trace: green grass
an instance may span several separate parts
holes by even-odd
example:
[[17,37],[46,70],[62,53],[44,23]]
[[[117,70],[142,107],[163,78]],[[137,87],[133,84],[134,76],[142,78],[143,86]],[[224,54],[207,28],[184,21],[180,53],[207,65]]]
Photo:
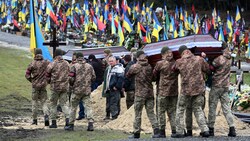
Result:
[[[243,84],[245,84],[250,85],[250,73],[243,73]],[[235,84],[236,82],[236,75],[234,72],[232,75],[231,73],[230,80],[231,82]]]
[[25,78],[25,72],[28,65],[31,61],[31,54],[28,52],[23,51],[15,49],[1,48],[0,46],[0,87],[1,85],[0,93],[0,97],[3,97],[12,94],[17,94],[25,97],[30,99],[31,93],[31,85]]

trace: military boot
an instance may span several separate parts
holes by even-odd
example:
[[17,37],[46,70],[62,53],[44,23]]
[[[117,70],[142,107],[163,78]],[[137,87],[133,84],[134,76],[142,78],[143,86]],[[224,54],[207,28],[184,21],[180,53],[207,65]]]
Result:
[[154,134],[153,134],[152,138],[160,138],[160,132],[159,128],[155,128],[154,130]]
[[49,126],[49,119],[48,115],[45,115],[44,118],[45,126]]
[[88,125],[87,131],[94,131],[93,122],[89,122]]
[[74,129],[74,124],[70,124],[64,127],[64,129],[68,131],[73,131]]
[[183,132],[185,133],[183,134],[175,132],[175,134],[172,134],[171,137],[174,138],[184,138],[186,135],[187,134],[185,130]]
[[160,132],[160,136],[158,137],[162,138],[166,138],[166,136],[165,129],[161,129]]
[[187,130],[187,133],[186,131],[185,136],[192,136],[192,130]]
[[209,132],[210,136],[214,136],[214,128],[210,128],[209,126]]
[[65,121],[65,126],[68,126],[69,124],[69,118],[66,118]]
[[201,132],[200,135],[203,137],[209,137],[210,136],[209,131],[203,131],[205,132]]
[[33,119],[32,125],[37,125],[37,119]]
[[236,132],[235,127],[231,127],[229,128],[229,132],[228,136],[231,137],[236,137]]
[[172,130],[172,132],[171,136],[174,136],[176,134],[176,130]]
[[56,120],[52,120],[52,124],[48,127],[51,128],[57,128],[57,124]]
[[140,133],[134,133],[133,135],[128,137],[130,139],[136,139],[140,138]]

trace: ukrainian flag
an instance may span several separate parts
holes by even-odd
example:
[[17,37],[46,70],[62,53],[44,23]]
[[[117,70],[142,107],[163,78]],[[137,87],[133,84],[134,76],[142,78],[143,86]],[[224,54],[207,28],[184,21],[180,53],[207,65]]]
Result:
[[30,24],[31,29],[30,34],[31,32],[30,37],[30,50],[34,56],[34,49],[36,48],[40,48],[42,51],[44,59],[47,60],[51,61],[53,60],[51,55],[47,47],[43,45],[44,40],[41,30],[40,26],[38,24],[37,15],[34,9],[34,5],[33,0],[30,0],[30,20],[31,26]]
[[58,24],[57,17],[53,11],[53,9],[49,1],[47,0],[46,3],[47,3],[46,7],[47,5],[46,10],[46,14],[50,16],[53,21],[54,21],[57,26]]
[[232,24],[230,18],[229,12],[228,11],[227,20],[227,30],[229,34],[229,37],[232,37],[233,32],[232,28]]
[[224,36],[223,32],[222,27],[220,27],[220,31],[218,40],[221,41],[226,41],[224,40]]
[[129,32],[129,33],[133,31],[133,27],[130,21],[124,13],[123,27]]
[[118,30],[119,40],[119,44],[121,47],[124,41],[124,37],[122,29],[120,23],[118,23]]
[[235,17],[236,22],[240,20],[241,18],[240,12],[239,11],[239,7],[237,5],[236,14],[236,19]]

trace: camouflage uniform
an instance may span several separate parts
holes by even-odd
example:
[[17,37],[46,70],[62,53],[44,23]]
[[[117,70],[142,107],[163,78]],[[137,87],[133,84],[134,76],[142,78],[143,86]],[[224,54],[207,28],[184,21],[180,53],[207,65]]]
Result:
[[204,59],[198,56],[194,56],[189,50],[185,50],[181,58],[177,60],[174,68],[178,70],[180,73],[182,82],[181,83],[181,94],[179,99],[178,100],[176,115],[177,133],[179,134],[183,134],[184,128],[184,113],[189,102],[192,106],[192,109],[197,120],[199,126],[201,130],[201,132],[207,132],[208,128],[206,124],[204,112],[202,110],[202,105],[204,101],[204,99],[202,95],[205,91],[205,82],[203,77],[203,73],[205,72],[209,72],[209,66],[204,60]]
[[153,129],[158,128],[158,123],[156,117],[154,113],[154,97],[153,93],[152,76],[152,67],[149,65],[147,60],[145,59],[140,59],[142,60],[138,60],[136,64],[132,65],[127,74],[128,77],[135,75],[135,99],[134,104],[135,112],[134,129],[134,133],[140,133],[141,129],[141,116],[143,107],[145,104],[145,108],[149,119],[151,123]]
[[37,119],[39,102],[40,100],[40,102],[43,107],[43,111],[44,115],[49,115],[48,109],[46,101],[47,100],[47,96],[46,85],[47,87],[46,77],[45,72],[46,74],[46,69],[49,63],[48,61],[44,60],[41,54],[37,54],[34,59],[29,65],[26,71],[26,76],[25,74],[26,79],[30,81],[32,84],[32,115],[33,119]]
[[168,116],[170,120],[171,129],[175,132],[176,130],[175,118],[176,114],[176,106],[178,98],[178,73],[174,71],[172,71],[172,68],[175,62],[173,58],[171,57],[172,58],[167,58],[161,61],[157,62],[157,63],[154,69],[154,75],[160,74],[159,86],[158,103],[158,117],[160,130],[161,129],[165,131],[166,124],[166,120],[165,113],[167,111]]
[[[69,86],[68,93],[69,98],[69,102],[70,102],[71,96],[73,93],[73,88],[70,84]],[[75,58],[73,61],[72,59],[72,61],[69,65],[70,69],[76,62]]]
[[77,63],[73,65],[70,69],[70,75],[69,73],[70,78],[69,80],[71,85],[73,86],[73,94],[71,98],[70,116],[69,123],[70,124],[74,124],[76,113],[77,108],[78,104],[81,99],[83,100],[84,106],[86,108],[87,116],[87,120],[88,118],[89,122],[93,122],[92,107],[91,98],[90,100],[91,88],[91,84],[96,78],[96,76],[93,68],[90,64],[86,63],[86,61],[81,58],[79,59],[77,59]]
[[226,119],[229,126],[230,127],[234,127],[233,117],[230,108],[230,102],[228,94],[228,90],[230,82],[230,76],[231,58],[230,53],[226,52],[224,52],[223,55],[218,56],[220,57],[215,58],[212,64],[215,69],[213,77],[211,90],[209,94],[209,107],[208,126],[211,128],[213,128],[215,123],[216,116],[216,112],[218,101],[220,100],[222,107],[223,113]]
[[[192,112],[193,114],[192,104],[188,104],[186,110],[186,116],[185,114],[186,118],[185,119],[187,132],[189,135],[189,132],[191,132],[190,135],[191,135],[193,127],[193,116]],[[202,101],[201,102],[203,113],[204,111],[206,99],[205,98],[205,94],[206,93],[202,94],[204,100]],[[206,119],[206,116],[204,112],[205,117]]]
[[52,120],[56,120],[57,110],[57,104],[59,100],[59,103],[62,108],[63,113],[64,113],[66,118],[70,117],[69,116],[68,97],[67,92],[69,85],[68,87],[69,81],[68,83],[69,66],[68,62],[64,60],[63,59],[61,56],[57,56],[53,62],[49,64],[48,68],[47,69],[47,79],[51,86],[51,91],[52,93],[50,98],[51,110],[51,118]]

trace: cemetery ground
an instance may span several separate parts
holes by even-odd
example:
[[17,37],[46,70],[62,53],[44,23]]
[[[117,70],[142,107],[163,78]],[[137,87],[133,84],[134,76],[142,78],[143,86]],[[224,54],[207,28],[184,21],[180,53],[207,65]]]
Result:
[[[24,78],[26,68],[31,61],[32,57],[31,53],[26,51],[15,49],[8,48],[4,48],[0,47],[0,114],[0,140],[67,140],[128,140],[128,131],[124,130],[117,130],[105,128],[98,128],[104,126],[108,122],[101,120],[97,120],[95,124],[95,131],[91,132],[86,131],[87,127],[87,120],[77,121],[76,124],[75,131],[70,132],[63,129],[64,123],[64,118],[59,118],[59,127],[56,129],[50,129],[44,126],[42,114],[40,111],[40,116],[38,120],[39,121],[38,126],[31,125],[31,84]],[[214,137],[205,139],[200,137],[186,138],[180,140],[213,140],[217,139],[222,140],[249,140],[249,134],[242,132],[240,137],[233,138],[229,138],[225,136]],[[250,85],[250,74],[244,74],[244,83]],[[150,140],[151,136],[151,132],[142,134],[142,139],[146,140]],[[174,140],[167,135],[167,140]],[[48,87],[48,95],[50,95],[50,91]],[[234,78],[232,74],[232,82]],[[102,111],[104,115],[104,110]]]

